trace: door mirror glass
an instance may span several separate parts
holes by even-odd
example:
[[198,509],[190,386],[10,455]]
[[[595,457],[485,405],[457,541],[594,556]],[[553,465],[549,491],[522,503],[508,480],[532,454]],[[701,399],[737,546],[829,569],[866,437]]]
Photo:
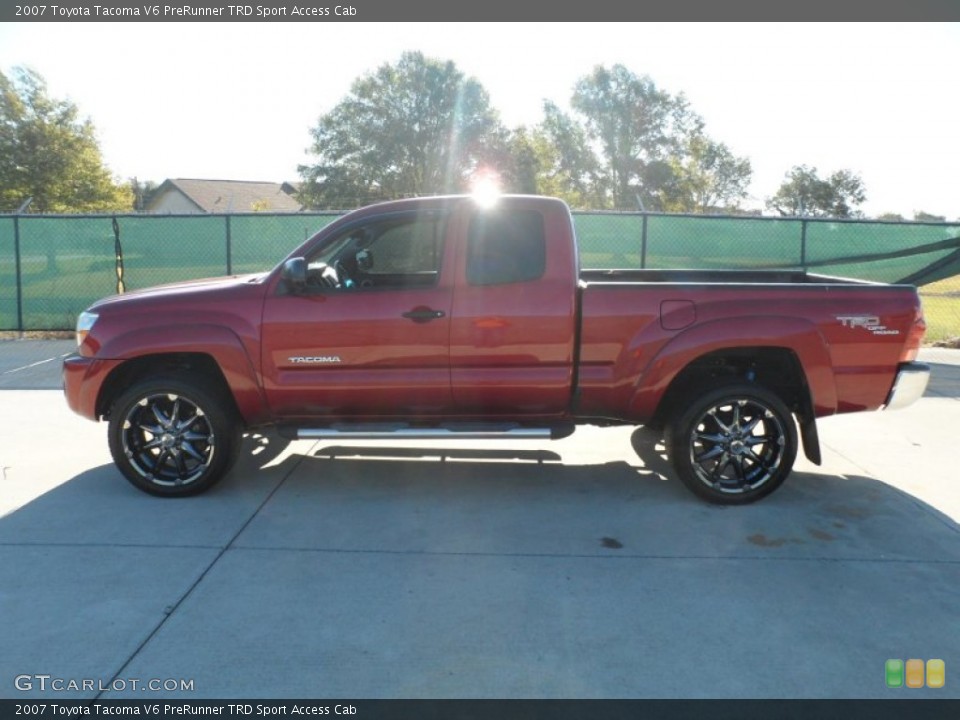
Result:
[[281,276],[291,290],[297,292],[301,291],[305,288],[307,279],[307,267],[306,260],[302,257],[297,257],[289,259],[285,262],[282,270]]

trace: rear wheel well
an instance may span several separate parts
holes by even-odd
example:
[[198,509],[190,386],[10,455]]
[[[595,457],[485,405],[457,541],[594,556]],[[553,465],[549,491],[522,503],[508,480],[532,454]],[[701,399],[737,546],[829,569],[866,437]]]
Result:
[[770,347],[747,347],[720,350],[701,356],[686,366],[673,380],[658,405],[653,424],[663,427],[677,411],[682,412],[689,397],[722,385],[742,382],[759,385],[776,394],[792,413],[802,417],[807,415],[810,404],[810,393],[802,366],[796,354],[791,349]]
[[97,400],[96,411],[99,418],[108,419],[111,408],[117,398],[131,385],[145,378],[162,375],[194,378],[205,383],[208,390],[224,398],[224,402],[229,402],[229,409],[236,414],[236,408],[231,391],[217,362],[209,355],[201,353],[165,353],[134,358],[125,362],[114,369],[104,382]]

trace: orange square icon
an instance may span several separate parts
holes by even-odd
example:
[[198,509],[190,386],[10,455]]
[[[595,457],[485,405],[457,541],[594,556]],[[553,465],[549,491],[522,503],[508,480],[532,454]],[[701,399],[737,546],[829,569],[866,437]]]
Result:
[[909,688],[922,688],[924,684],[925,665],[923,660],[917,659],[908,659],[905,666],[906,672],[905,684]]
[[927,661],[926,668],[926,683],[929,688],[940,688],[944,687],[945,681],[945,662],[941,659],[932,659]]

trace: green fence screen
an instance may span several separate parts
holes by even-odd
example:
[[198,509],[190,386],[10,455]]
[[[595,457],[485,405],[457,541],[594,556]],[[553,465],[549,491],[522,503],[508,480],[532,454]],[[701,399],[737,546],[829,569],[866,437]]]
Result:
[[[295,247],[339,215],[328,213],[269,214],[254,213],[228,215],[0,216],[0,330],[57,330],[73,328],[77,314],[98,298],[117,292],[118,269],[115,227],[119,230],[124,289],[129,290],[186,279],[263,271],[274,266]],[[573,214],[584,268],[796,268],[818,273],[887,282],[906,282],[922,286],[926,304],[946,319],[941,336],[960,335],[960,223],[903,223],[757,217],[578,212]]]

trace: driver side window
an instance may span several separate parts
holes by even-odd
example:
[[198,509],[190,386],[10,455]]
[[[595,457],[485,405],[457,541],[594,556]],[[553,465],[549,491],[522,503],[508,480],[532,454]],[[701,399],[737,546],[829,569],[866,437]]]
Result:
[[437,283],[442,260],[443,240],[446,223],[444,217],[420,214],[412,214],[378,219],[349,229],[324,246],[308,260],[308,283],[318,288],[337,290],[351,290],[359,288],[390,289],[417,287],[431,287]]

